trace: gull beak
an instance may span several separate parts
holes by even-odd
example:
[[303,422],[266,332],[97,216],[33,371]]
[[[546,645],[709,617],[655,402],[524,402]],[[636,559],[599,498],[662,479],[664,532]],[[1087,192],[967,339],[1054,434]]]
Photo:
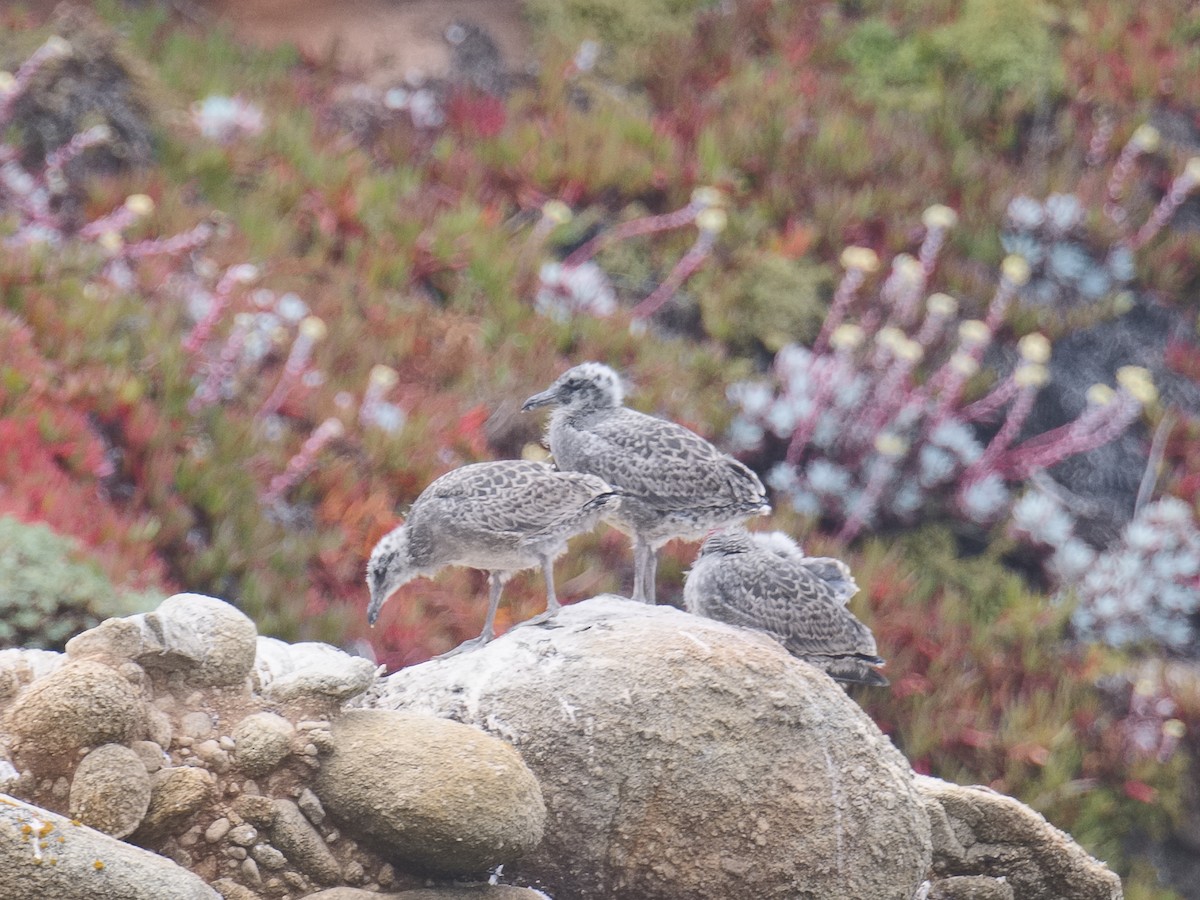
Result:
[[557,389],[553,387],[536,394],[528,398],[521,407],[522,411],[529,411],[540,407],[557,404],[558,400]]

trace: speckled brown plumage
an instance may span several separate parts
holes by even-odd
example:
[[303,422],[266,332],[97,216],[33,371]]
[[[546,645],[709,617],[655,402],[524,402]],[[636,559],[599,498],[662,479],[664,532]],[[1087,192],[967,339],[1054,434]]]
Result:
[[712,530],[770,511],[765,490],[755,473],[686,427],[623,407],[623,393],[618,375],[609,367],[594,362],[581,364],[564,373],[550,388],[526,400],[524,409],[556,404],[548,429],[550,450],[559,469],[597,474],[621,493],[620,505],[604,518],[633,537],[635,560],[634,598],[653,603],[656,551],[673,538],[697,539]]
[[782,533],[752,534],[739,527],[712,536],[705,543],[685,582],[684,599],[688,612],[764,632],[779,641],[789,652],[843,681],[883,686],[889,682],[874,667],[882,665],[871,630],[846,609],[846,603],[858,590],[847,566],[837,559],[804,557],[799,547]]
[[592,529],[604,511],[620,502],[610,486],[598,477],[576,472],[561,472],[546,463],[518,460],[477,463],[456,469],[435,480],[415,501],[404,524],[385,535],[373,550],[366,575],[371,594],[367,620],[373,625],[384,602],[405,583],[419,576],[431,577],[446,566],[459,565],[488,571],[490,600],[484,629],[476,644],[486,643],[492,636],[493,622],[503,584],[517,571],[541,565],[547,588],[547,615],[558,609],[553,580],[553,561],[565,551],[568,538]]

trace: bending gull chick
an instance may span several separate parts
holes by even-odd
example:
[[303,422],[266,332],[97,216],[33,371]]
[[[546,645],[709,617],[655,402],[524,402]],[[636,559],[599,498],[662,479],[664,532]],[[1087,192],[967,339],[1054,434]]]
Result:
[[783,533],[752,534],[739,527],[712,535],[701,548],[697,561],[685,579],[684,604],[689,612],[727,623],[759,630],[776,639],[793,655],[817,667],[838,681],[883,686],[889,682],[875,667],[882,665],[872,632],[845,607],[858,588],[847,566],[837,559],[804,557],[799,547]]
[[565,372],[550,388],[525,400],[524,411],[555,404],[548,430],[550,450],[559,469],[595,474],[613,486],[621,496],[620,506],[606,513],[605,519],[632,538],[635,565],[634,600],[654,603],[657,550],[674,538],[699,539],[713,529],[735,524],[749,517],[770,512],[765,490],[756,473],[683,426],[624,407],[622,386],[616,372],[602,364],[588,361]]
[[450,652],[455,653],[488,643],[494,636],[494,621],[504,583],[516,572],[538,566],[543,568],[547,593],[547,612],[530,621],[543,621],[560,609],[553,581],[553,562],[564,552],[569,538],[592,529],[604,512],[620,502],[610,486],[598,477],[576,472],[561,472],[542,462],[509,460],[468,465],[439,476],[414,502],[405,523],[382,537],[372,552],[366,573],[370,594],[368,621],[373,627],[385,602],[401,587],[417,577],[431,577],[448,565],[464,566],[488,571],[489,606],[481,635]]

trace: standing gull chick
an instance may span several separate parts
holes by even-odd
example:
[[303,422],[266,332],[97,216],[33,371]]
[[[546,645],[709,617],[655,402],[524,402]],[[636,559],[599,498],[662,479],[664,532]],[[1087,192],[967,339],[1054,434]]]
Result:
[[778,641],[793,655],[817,667],[839,681],[882,686],[889,682],[875,667],[882,664],[872,632],[845,607],[858,588],[847,566],[837,559],[804,557],[800,548],[783,533],[752,534],[739,527],[713,535],[705,543],[685,582],[684,599],[687,611],[727,623],[763,631]]
[[547,587],[547,618],[559,609],[553,578],[553,561],[564,552],[569,538],[592,529],[604,511],[620,502],[610,486],[598,477],[576,472],[561,472],[542,462],[512,460],[470,464],[442,475],[424,490],[414,503],[405,523],[382,537],[371,554],[366,577],[371,594],[367,620],[373,626],[384,603],[401,587],[417,577],[432,577],[444,567],[454,565],[486,570],[489,582],[489,606],[481,636],[460,646],[455,652],[488,643],[494,635],[494,620],[503,586],[513,573],[541,565]]
[[606,514],[606,519],[632,537],[635,566],[633,599],[653,603],[655,598],[656,553],[673,538],[698,539],[710,531],[771,510],[762,483],[750,469],[683,426],[623,407],[623,392],[618,374],[605,365],[589,361],[567,371],[548,389],[527,399],[524,410],[556,404],[548,429],[550,450],[559,469],[595,474],[613,486],[621,496],[620,506]]

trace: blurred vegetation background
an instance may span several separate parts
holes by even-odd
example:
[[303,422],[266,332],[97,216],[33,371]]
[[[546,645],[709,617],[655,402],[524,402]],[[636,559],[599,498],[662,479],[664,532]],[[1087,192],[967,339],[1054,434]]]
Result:
[[[518,61],[470,19],[444,27],[445,65],[418,78],[304,48],[252,46],[204,5],[104,2],[82,8],[0,7],[0,257],[0,646],[52,646],[101,617],[147,606],[173,590],[203,591],[239,604],[268,635],[330,641],[398,666],[419,662],[478,632],[483,575],[459,570],[409,586],[369,631],[363,571],[368,551],[433,477],[464,462],[538,452],[542,422],[519,412],[520,401],[579,360],[602,359],[630,376],[632,406],[685,423],[768,473],[811,477],[813,458],[785,459],[790,426],[747,428],[746,385],[758,385],[762,422],[791,412],[777,353],[813,345],[846,277],[843,249],[867,247],[882,264],[853,296],[848,315],[870,337],[895,300],[889,265],[927,240],[932,203],[958,213],[920,287],[958,299],[954,321],[985,318],[1008,253],[1029,263],[961,400],[983,398],[1013,372],[1020,338],[1038,331],[1056,348],[1023,438],[1068,426],[1087,412],[1086,390],[1130,364],[1150,371],[1159,389],[1102,448],[1030,478],[1010,478],[989,515],[919,481],[919,440],[890,476],[922,489],[847,531],[848,510],[812,509],[795,481],[776,480],[774,526],[800,537],[809,553],[846,558],[862,589],[853,607],[874,629],[893,687],[855,695],[919,770],[1012,793],[1037,808],[1124,875],[1129,898],[1195,897],[1200,846],[1200,693],[1193,628],[1200,603],[1196,510],[1200,484],[1199,205],[1200,105],[1200,10],[1186,0],[883,2],[528,0],[513,27],[528,43]],[[557,571],[566,600],[627,589],[633,568],[624,537],[604,529],[575,543]],[[676,603],[695,546],[672,544],[660,564],[660,598]],[[928,340],[902,391],[918,395],[954,348],[945,336]],[[541,610],[539,576],[515,579],[499,627]],[[870,448],[834,460],[856,484],[869,486],[881,456]],[[1050,533],[1043,474],[1067,486],[1068,525]],[[854,364],[878,397],[891,363],[864,351]],[[1064,569],[1067,551],[1089,553],[1104,577],[1092,585]],[[999,425],[980,424],[971,439],[986,447]]]

